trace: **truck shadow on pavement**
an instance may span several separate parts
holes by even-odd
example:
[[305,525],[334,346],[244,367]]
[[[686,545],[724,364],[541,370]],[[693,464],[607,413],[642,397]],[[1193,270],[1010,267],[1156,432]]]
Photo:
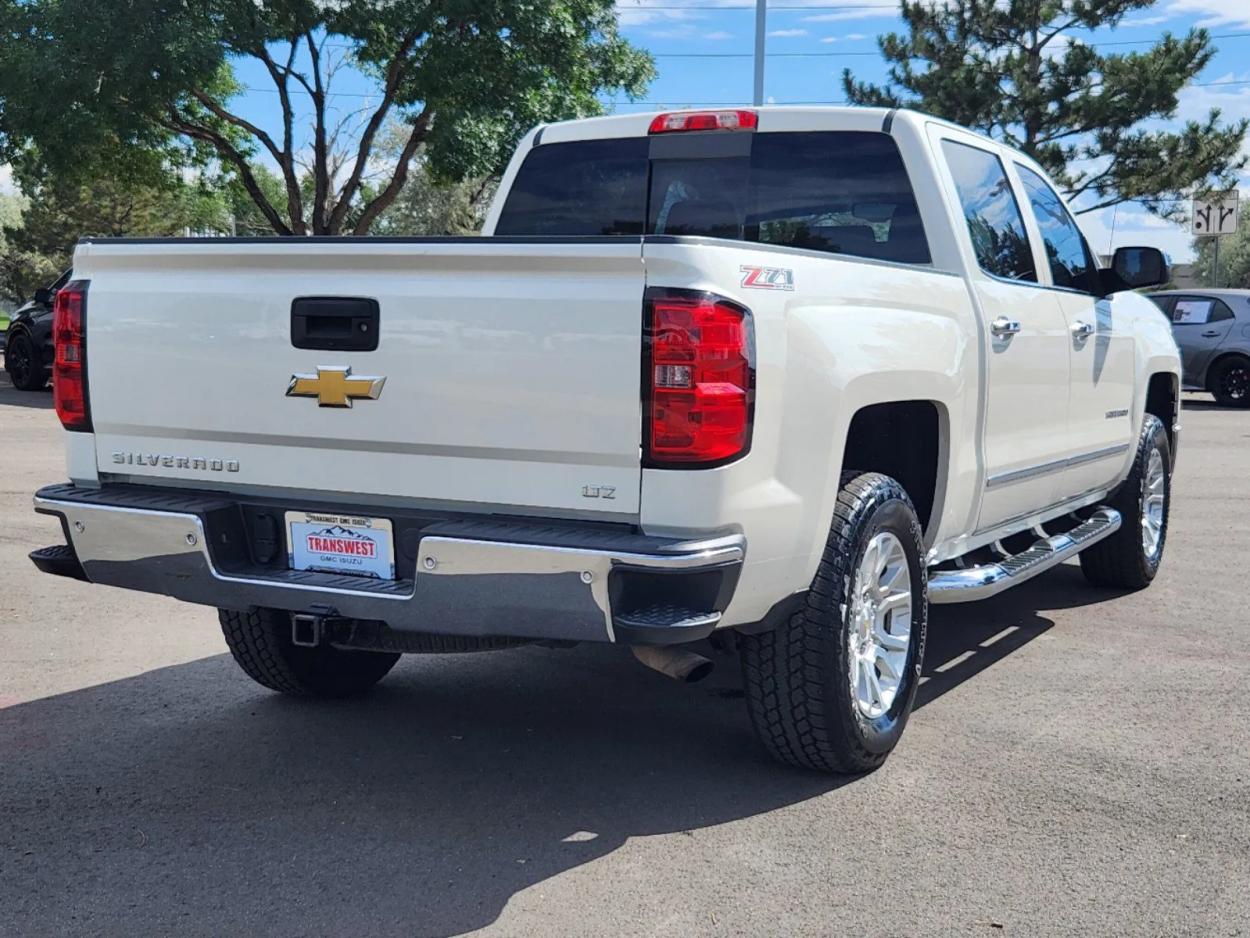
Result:
[[0,370],[0,406],[14,406],[50,410],[54,408],[53,396],[50,385],[43,390],[31,392],[20,391],[13,386],[7,374]]
[[[568,652],[538,649],[404,660],[372,696],[353,702],[300,702],[268,694],[244,679],[226,654],[158,670],[120,681],[0,709],[0,933],[335,933],[452,935],[489,925],[519,892],[620,849],[630,838],[675,833],[697,838],[710,827],[818,797],[857,780],[831,779],[771,764],[754,742],[742,702],[735,661],[724,656],[714,677],[699,685],[677,685],[636,665],[619,648],[583,647]],[[1100,601],[1108,595],[1077,584],[1079,570],[1064,567],[995,601],[934,610],[921,706],[931,702],[1052,628],[1034,609]]]

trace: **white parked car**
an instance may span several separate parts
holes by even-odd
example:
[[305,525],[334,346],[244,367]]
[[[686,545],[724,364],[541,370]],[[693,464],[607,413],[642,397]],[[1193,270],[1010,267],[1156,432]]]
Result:
[[67,435],[69,481],[38,492],[36,510],[61,517],[67,543],[31,555],[43,570],[219,607],[224,636],[241,667],[264,686],[292,694],[341,695],[365,690],[404,653],[494,648],[523,643],[628,643],[651,665],[688,678],[707,669],[686,643],[718,634],[739,648],[750,716],[774,756],[813,769],[856,773],[881,764],[904,730],[921,671],[929,604],[984,599],[1076,554],[1094,584],[1133,589],[1149,585],[1163,556],[1178,422],[1180,364],[1168,324],[1136,289],[1168,280],[1165,258],[1154,248],[1121,248],[1103,271],[1042,169],[1021,154],[950,124],[911,112],[844,108],[770,108],[591,119],[537,128],[520,143],[481,238],[359,239],[86,240],[75,253],[75,281],[57,296],[55,398]]

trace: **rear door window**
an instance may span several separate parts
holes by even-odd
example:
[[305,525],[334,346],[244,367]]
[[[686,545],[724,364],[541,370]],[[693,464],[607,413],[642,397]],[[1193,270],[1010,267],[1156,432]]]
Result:
[[[691,135],[688,155],[682,156],[684,145],[672,138],[640,138],[560,144],[541,145],[525,159],[502,212],[495,233],[516,235],[659,234],[714,237],[781,245],[903,263],[928,264],[931,257],[911,183],[895,141],[883,132],[827,132],[755,133],[748,141],[735,134]],[[586,165],[608,159],[610,167]]]
[[950,140],[943,140],[943,151],[953,177],[979,266],[987,273],[1005,279],[1037,283],[1037,276],[1031,246],[1027,236],[1022,215],[1001,160],[991,152]]

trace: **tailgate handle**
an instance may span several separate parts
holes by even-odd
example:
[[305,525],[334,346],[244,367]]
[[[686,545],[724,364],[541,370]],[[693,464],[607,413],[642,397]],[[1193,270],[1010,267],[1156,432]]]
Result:
[[291,310],[291,340],[294,347],[301,349],[345,351],[372,351],[378,347],[380,310],[377,300],[368,298],[336,297],[303,297],[292,300]]

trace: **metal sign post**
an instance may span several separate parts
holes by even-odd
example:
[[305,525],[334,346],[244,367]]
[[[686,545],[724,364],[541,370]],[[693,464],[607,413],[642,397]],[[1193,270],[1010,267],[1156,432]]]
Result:
[[1221,236],[1237,233],[1240,212],[1239,191],[1234,191],[1215,194],[1193,200],[1191,216],[1191,233],[1196,237],[1213,237],[1213,256],[1212,287],[1219,287],[1219,250]]
[[767,0],[756,0],[755,35],[753,104],[758,107],[764,103],[764,73]]

